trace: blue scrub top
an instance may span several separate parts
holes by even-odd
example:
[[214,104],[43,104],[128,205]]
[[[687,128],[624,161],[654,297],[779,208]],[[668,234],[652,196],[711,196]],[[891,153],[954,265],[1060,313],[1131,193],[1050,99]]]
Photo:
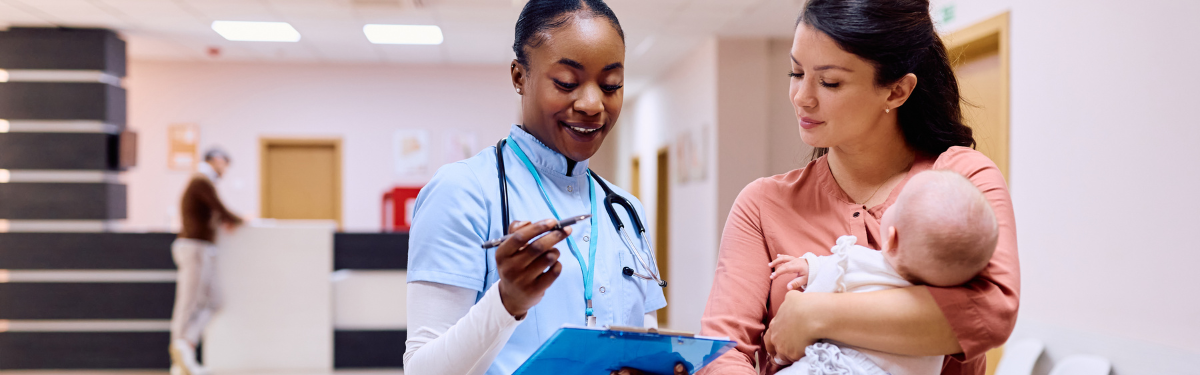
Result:
[[[471,158],[441,167],[416,200],[410,232],[408,282],[426,281],[471,289],[479,292],[477,300],[498,280],[495,249],[483,250],[480,244],[502,236],[501,204],[495,150],[493,145]],[[644,314],[666,306],[663,290],[654,281],[622,275],[622,267],[630,267],[643,274],[648,274],[621,240],[603,206],[604,191],[595,184],[597,210],[598,238],[589,238],[592,224],[587,221],[574,226],[571,235],[585,258],[591,241],[598,241],[593,289],[593,308],[599,326],[618,325],[640,327],[644,324]],[[510,375],[546,340],[564,324],[586,325],[583,274],[580,265],[564,240],[556,246],[561,254],[562,272],[545,294],[540,303],[531,309],[499,354],[486,374]],[[540,172],[545,191],[562,217],[591,213],[592,202],[588,201],[587,161],[577,163],[568,177],[566,157],[552,150],[514,124],[509,134]],[[507,177],[510,220],[538,221],[553,217],[531,173],[511,149],[505,147],[503,154]],[[624,209],[617,207],[616,212],[626,225],[626,230],[644,259],[648,256],[632,229],[632,220]],[[634,196],[605,180],[615,192],[632,202],[639,216],[645,219],[643,206]]]

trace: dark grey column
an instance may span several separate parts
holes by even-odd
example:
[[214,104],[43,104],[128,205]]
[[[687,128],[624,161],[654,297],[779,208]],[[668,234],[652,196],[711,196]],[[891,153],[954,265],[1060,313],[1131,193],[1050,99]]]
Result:
[[[0,171],[0,219],[8,221],[7,230],[38,230],[39,224],[48,228],[63,228],[50,220],[105,223],[126,218],[126,188],[118,182],[117,173],[130,163],[121,159],[122,149],[136,148],[135,137],[121,136],[126,124],[126,93],[120,82],[126,73],[125,44],[114,31],[100,29],[38,28],[14,28],[0,32],[0,92]],[[104,228],[108,225],[91,225],[87,228]]]
[[129,159],[136,147],[136,137],[124,131],[126,126],[126,93],[121,81],[126,73],[125,42],[109,29],[15,28],[0,32],[0,269],[6,269],[6,282],[0,283],[0,319],[8,320],[7,330],[0,332],[0,370],[29,369],[167,369],[168,324],[175,290],[170,249],[174,234],[105,233],[114,221],[126,218],[126,187],[117,179],[120,171],[132,165]]

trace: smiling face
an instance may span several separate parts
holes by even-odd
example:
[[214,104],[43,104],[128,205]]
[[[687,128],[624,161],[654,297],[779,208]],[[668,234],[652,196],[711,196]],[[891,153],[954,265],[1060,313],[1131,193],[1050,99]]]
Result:
[[512,76],[514,85],[522,97],[522,114],[524,128],[544,144],[572,160],[581,161],[588,159],[599,149],[605,137],[612,129],[620,113],[623,99],[625,45],[619,33],[609,20],[577,12],[564,16],[569,18],[564,25],[549,30],[541,35],[542,43],[527,47],[528,67],[514,62]]
[[894,121],[897,111],[885,112],[885,108],[894,108],[903,102],[903,98],[896,103],[892,88],[875,84],[876,69],[870,62],[842,49],[827,35],[802,23],[797,28],[791,52],[792,67],[789,92],[799,125],[802,139],[806,144],[815,147],[840,147],[882,132],[876,131],[890,123],[886,120],[890,117]]

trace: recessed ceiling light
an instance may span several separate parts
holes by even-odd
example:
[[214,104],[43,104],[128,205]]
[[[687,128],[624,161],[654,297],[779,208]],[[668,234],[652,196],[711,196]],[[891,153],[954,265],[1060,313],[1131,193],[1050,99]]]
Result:
[[437,45],[443,43],[443,36],[440,27],[431,25],[400,25],[368,24],[363,27],[364,32],[370,42],[376,44],[407,44],[430,45]]
[[285,22],[258,22],[236,21],[214,21],[211,26],[213,30],[226,39],[232,41],[253,41],[276,42],[298,42],[301,38],[299,32],[294,29],[291,25]]

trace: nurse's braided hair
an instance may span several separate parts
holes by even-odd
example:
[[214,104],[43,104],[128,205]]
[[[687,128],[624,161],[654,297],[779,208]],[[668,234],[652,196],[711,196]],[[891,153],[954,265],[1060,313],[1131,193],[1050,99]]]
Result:
[[603,0],[529,0],[525,5],[516,24],[515,37],[513,48],[518,63],[528,68],[528,62],[525,47],[531,47],[535,48],[545,41],[545,32],[562,26],[571,21],[573,14],[588,17],[602,17],[610,21],[624,42],[624,33],[615,14]]

